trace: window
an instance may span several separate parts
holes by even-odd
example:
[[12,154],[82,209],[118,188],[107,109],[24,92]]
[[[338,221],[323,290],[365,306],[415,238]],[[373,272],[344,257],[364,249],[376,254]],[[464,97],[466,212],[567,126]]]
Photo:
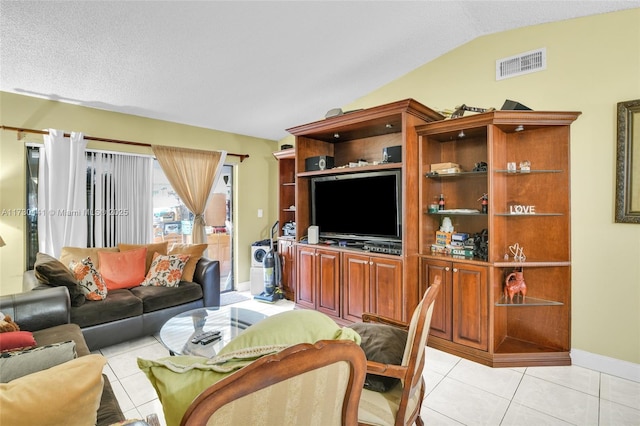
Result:
[[[211,192],[205,214],[208,249],[206,257],[220,261],[221,275],[221,291],[229,291],[234,289],[232,257],[232,204],[233,166],[223,165],[221,177]],[[153,212],[153,242],[168,241],[172,244],[176,242],[185,243],[192,243],[191,231],[193,216],[172,189],[157,161],[153,160],[152,192]],[[38,250],[38,206],[37,202],[40,147],[30,145],[27,149],[27,180],[26,184],[27,228],[28,239],[27,246],[27,261],[29,270],[33,268]],[[93,246],[95,241],[104,241],[98,246],[115,246],[119,241],[109,233],[106,226],[92,222],[93,217],[89,217],[89,233],[87,246]],[[95,197],[110,198],[115,194],[104,193],[96,195],[95,186],[95,169],[89,161],[87,172],[87,206],[95,206]],[[104,174],[106,180],[110,175]],[[100,233],[97,239],[96,231]]]
[[27,236],[27,263],[28,269],[33,269],[38,249],[38,235],[37,226],[38,222],[37,205],[39,162],[40,154],[39,147],[28,146],[27,149],[27,167],[26,186],[27,196],[26,202],[27,214],[26,218]]
[[[232,204],[233,166],[224,165],[221,173],[221,177],[211,192],[205,212],[206,231],[208,248],[207,257],[211,259],[219,260],[221,272],[221,291],[229,291],[234,289],[232,258]],[[154,160],[153,175],[153,234],[154,242],[169,241],[170,245],[176,242],[189,244],[193,242],[191,232],[193,215],[182,202],[169,183],[158,162]]]

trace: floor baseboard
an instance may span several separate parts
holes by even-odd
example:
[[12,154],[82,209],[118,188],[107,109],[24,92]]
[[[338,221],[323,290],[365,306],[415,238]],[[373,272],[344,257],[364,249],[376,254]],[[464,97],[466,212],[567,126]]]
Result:
[[640,365],[626,361],[613,358],[576,349],[571,349],[572,364],[578,366],[586,368],[629,380],[640,383]]

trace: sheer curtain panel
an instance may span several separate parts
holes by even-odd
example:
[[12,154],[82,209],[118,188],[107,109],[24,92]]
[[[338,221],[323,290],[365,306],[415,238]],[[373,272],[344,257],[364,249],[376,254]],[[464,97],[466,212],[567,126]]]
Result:
[[51,129],[48,135],[44,135],[44,145],[39,162],[38,203],[39,212],[38,227],[39,251],[58,258],[63,246],[76,246],[83,247],[87,244],[86,165],[85,153],[86,143],[82,133],[72,132],[69,138],[64,138],[64,131]]
[[212,188],[218,180],[226,158],[226,151],[206,151],[154,145],[152,149],[160,165],[171,185],[186,206],[194,215],[194,220],[192,230],[193,244],[206,243],[204,211]]

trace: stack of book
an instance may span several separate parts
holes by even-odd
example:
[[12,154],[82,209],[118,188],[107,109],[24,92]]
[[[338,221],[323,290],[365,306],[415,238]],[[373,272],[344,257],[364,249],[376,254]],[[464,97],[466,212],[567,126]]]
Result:
[[448,233],[437,231],[436,234],[436,243],[431,245],[431,251],[435,253],[447,254],[449,255],[467,257],[473,257],[474,251],[473,244],[466,244],[470,236],[466,233]]
[[431,170],[430,173],[435,174],[448,174],[459,173],[462,171],[459,164],[451,162],[446,162],[444,163],[435,163],[430,166]]

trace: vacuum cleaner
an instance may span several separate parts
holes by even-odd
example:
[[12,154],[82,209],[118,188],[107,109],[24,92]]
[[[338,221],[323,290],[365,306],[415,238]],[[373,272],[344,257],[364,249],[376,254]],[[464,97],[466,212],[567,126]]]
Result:
[[269,303],[273,303],[282,298],[281,283],[282,272],[281,267],[281,260],[274,246],[274,240],[277,236],[277,231],[279,222],[276,221],[271,230],[270,249],[265,255],[263,261],[263,270],[264,290],[261,294],[253,296],[256,300]]

